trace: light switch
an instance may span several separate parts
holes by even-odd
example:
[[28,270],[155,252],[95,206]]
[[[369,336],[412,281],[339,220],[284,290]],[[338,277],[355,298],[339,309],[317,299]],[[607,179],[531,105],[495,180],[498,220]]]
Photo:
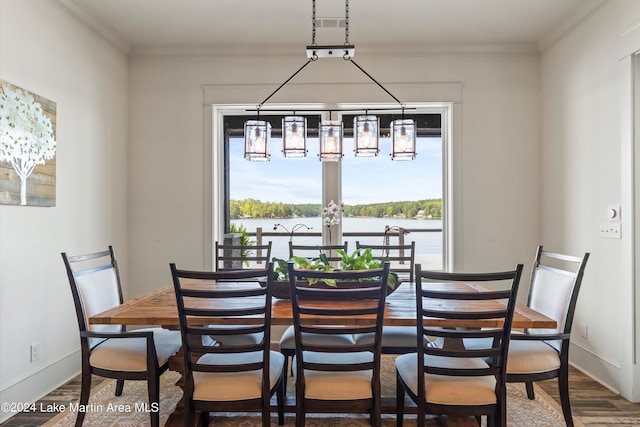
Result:
[[600,228],[600,237],[607,238],[621,239],[621,225],[620,221],[615,221],[613,222],[607,222],[601,223]]

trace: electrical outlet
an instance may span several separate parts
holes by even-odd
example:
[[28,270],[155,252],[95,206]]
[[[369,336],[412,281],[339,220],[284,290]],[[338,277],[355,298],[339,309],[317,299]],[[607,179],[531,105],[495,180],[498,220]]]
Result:
[[588,327],[586,323],[581,323],[577,326],[579,326],[579,334],[582,338],[587,339],[588,337]]
[[606,238],[621,239],[621,224],[619,220],[614,222],[604,222],[600,224],[600,237]]
[[31,363],[35,362],[39,360],[41,355],[40,343],[34,343],[30,345],[30,361]]

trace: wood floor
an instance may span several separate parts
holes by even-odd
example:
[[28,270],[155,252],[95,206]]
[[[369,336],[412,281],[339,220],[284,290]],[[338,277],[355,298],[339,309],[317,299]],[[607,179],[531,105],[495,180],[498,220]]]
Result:
[[[630,402],[609,390],[579,371],[572,368],[570,372],[570,390],[573,413],[586,427],[615,426],[640,426],[640,404]],[[36,404],[38,409],[41,401],[44,406],[55,403],[68,405],[69,402],[75,401],[79,398],[80,383],[79,376],[68,383],[55,390]],[[20,413],[0,425],[0,427],[30,427],[41,426],[57,414],[37,413]],[[555,380],[549,380],[538,384],[559,403],[557,384]],[[97,385],[101,383],[101,379],[97,377],[92,384]]]

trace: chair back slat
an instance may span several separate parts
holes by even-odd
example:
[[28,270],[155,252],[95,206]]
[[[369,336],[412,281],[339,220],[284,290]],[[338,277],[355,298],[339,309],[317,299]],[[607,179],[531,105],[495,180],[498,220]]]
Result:
[[[193,381],[193,372],[239,372],[263,370],[263,379],[268,384],[271,312],[271,290],[273,263],[269,262],[264,268],[232,271],[201,272],[178,269],[174,263],[170,265],[176,297],[183,343],[183,350],[185,361],[185,381]],[[203,337],[209,335],[227,336],[252,334],[259,332],[262,336],[258,343],[252,342],[229,345],[203,345]],[[231,360],[227,357],[224,362],[216,363],[215,355],[232,355]],[[232,328],[227,327],[231,318],[239,326]],[[257,352],[262,352],[262,357],[250,357]]]
[[414,283],[415,259],[415,240],[407,244],[388,244],[378,245],[364,244],[356,240],[356,249],[363,249],[370,248],[374,256],[383,260],[387,260],[391,263],[390,267],[391,271],[397,274],[399,280]]
[[320,255],[325,254],[329,262],[339,262],[343,257],[336,252],[339,249],[346,251],[348,250],[348,242],[345,241],[343,244],[331,245],[298,245],[290,241],[289,244],[289,259],[295,256],[315,260],[319,259]]

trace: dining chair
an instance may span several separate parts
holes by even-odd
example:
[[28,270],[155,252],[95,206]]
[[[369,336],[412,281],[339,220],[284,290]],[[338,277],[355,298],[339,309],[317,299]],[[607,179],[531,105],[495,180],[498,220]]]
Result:
[[[159,408],[159,377],[168,367],[168,359],[180,349],[181,344],[180,333],[161,328],[148,328],[127,332],[123,325],[90,325],[88,319],[93,315],[124,304],[118,267],[113,248],[109,245],[108,250],[81,255],[69,256],[66,252],[61,253],[72,292],[80,335],[82,372],[81,377],[81,388],[79,404],[84,407],[88,404],[91,387],[92,375],[116,379],[116,397],[122,394],[125,380],[147,380],[149,405],[152,409]],[[159,410],[151,410],[150,414],[152,427],[159,427]],[[81,426],[87,413],[78,411],[75,427]]]
[[[385,245],[377,245],[361,244],[360,241],[356,241],[356,248],[359,249],[371,248],[375,257],[391,261],[390,269],[398,275],[398,280],[409,283],[414,283],[415,259],[415,241],[407,244]],[[402,354],[416,351],[416,328],[409,326],[384,326],[382,334],[382,350],[383,354]],[[355,343],[362,343],[372,339],[370,334],[359,335],[354,337]]]
[[[289,257],[298,256],[311,259],[318,259],[320,254],[326,254],[329,262],[336,262],[342,258],[335,250],[340,249],[347,251],[349,243],[345,241],[342,245],[294,245],[290,240],[289,245]],[[356,343],[353,335],[348,333],[338,333],[334,335],[321,334],[308,337],[309,340],[313,340],[320,344],[353,345]],[[289,326],[282,335],[279,342],[279,347],[282,354],[288,359],[294,356],[295,352],[295,336],[293,326]]]
[[[279,426],[284,424],[284,355],[270,350],[272,296],[271,290],[273,263],[268,262],[263,269],[253,269],[212,272],[179,270],[174,262],[170,264],[179,316],[185,369],[184,378],[184,426],[193,426],[195,411],[202,411],[200,421],[208,426],[209,412],[233,412],[256,411],[261,412],[263,426],[270,426],[270,399],[276,393]],[[213,332],[218,335],[225,336],[259,334],[261,338],[258,343],[247,342],[230,345],[221,344],[205,345],[203,338]],[[233,328],[224,327],[229,323],[235,324]],[[210,301],[216,301],[216,306],[211,306]]]
[[[398,356],[396,360],[396,407],[397,425],[402,426],[406,392],[417,407],[417,426],[424,427],[426,414],[475,416],[479,425],[482,415],[487,416],[487,427],[497,426],[506,427],[506,364],[510,333],[516,302],[516,297],[523,266],[519,263],[513,271],[485,273],[453,273],[430,271],[423,271],[419,263],[416,267],[416,302],[417,352]],[[435,326],[425,326],[425,321],[433,323],[438,320],[459,322],[460,328],[442,328]],[[450,285],[459,282],[483,284],[483,288],[472,292],[465,288],[452,289]],[[465,348],[462,343],[467,338],[482,339],[486,345],[471,349]],[[444,346],[437,347],[425,342],[424,336],[444,340]],[[479,321],[492,319],[496,326],[479,329],[474,327]],[[439,287],[438,282],[450,283],[448,289]]]
[[[371,426],[378,427],[381,423],[381,386],[380,382],[381,338],[387,283],[389,275],[389,263],[378,269],[351,271],[335,271],[296,270],[292,261],[288,263],[295,341],[295,354],[293,365],[296,393],[296,427],[305,426],[305,414],[316,412],[369,412]],[[308,338],[315,336],[371,333],[375,336],[371,343],[359,344],[319,343]],[[313,287],[303,280],[326,278],[359,282],[358,287],[350,288]],[[360,302],[355,306],[345,307],[344,300],[354,300]],[[351,319],[345,325],[343,318]]]
[[339,262],[343,257],[335,251],[339,249],[346,251],[348,250],[348,243],[346,240],[343,244],[331,245],[297,245],[290,241],[289,244],[289,258],[296,256],[314,260],[319,258],[321,254],[325,254],[329,262]]
[[567,427],[574,427],[569,396],[568,374],[569,364],[568,360],[572,325],[578,296],[587,262],[590,254],[586,253],[582,256],[574,256],[545,251],[542,246],[538,246],[532,269],[527,306],[555,320],[558,326],[554,330],[536,329],[528,329],[521,333],[511,334],[507,367],[507,382],[525,382],[528,398],[533,400],[535,396],[533,386],[533,382],[554,378],[558,379],[559,394],[564,418]]
[[214,263],[216,271],[225,270],[243,269],[251,267],[260,268],[271,260],[272,241],[268,241],[268,243],[259,245],[245,245],[223,244],[216,241],[214,245],[215,262]]

